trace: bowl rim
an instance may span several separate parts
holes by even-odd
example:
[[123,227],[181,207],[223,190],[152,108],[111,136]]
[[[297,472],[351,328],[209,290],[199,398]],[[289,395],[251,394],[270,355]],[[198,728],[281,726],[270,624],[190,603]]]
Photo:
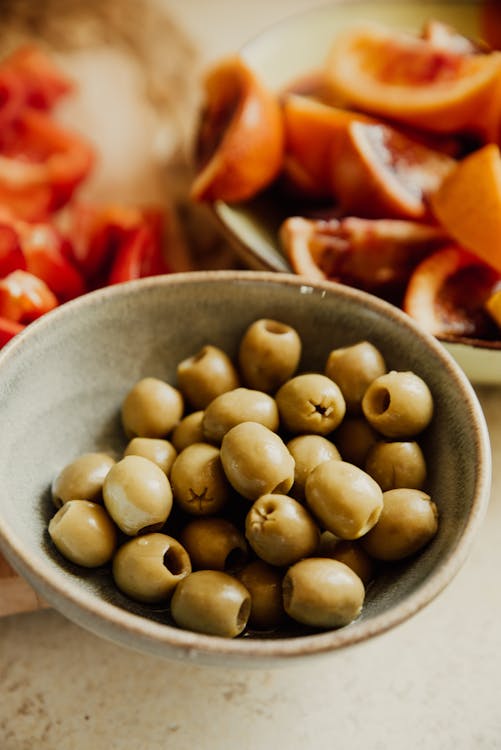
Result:
[[[356,644],[383,633],[406,620],[434,599],[457,573],[464,562],[487,509],[491,482],[491,456],[488,430],[482,409],[472,386],[460,367],[436,339],[420,329],[409,316],[385,301],[365,292],[333,282],[309,282],[296,275],[262,271],[238,270],[188,272],[154,277],[127,282],[91,292],[60,306],[33,323],[4,347],[0,354],[0,370],[4,363],[16,358],[35,339],[40,337],[61,318],[78,315],[96,304],[125,295],[130,297],[152,288],[199,284],[247,282],[301,288],[306,292],[316,291],[321,294],[338,295],[369,307],[378,315],[390,318],[422,341],[432,352],[460,392],[476,427],[473,433],[478,470],[472,504],[460,538],[437,569],[402,602],[369,620],[356,621],[345,628],[302,636],[285,638],[245,638],[228,639],[186,631],[143,617],[102,599],[97,595],[80,586],[63,571],[49,565],[40,549],[27,549],[21,538],[7,522],[0,523],[0,548],[14,568],[51,604],[65,616],[99,635],[141,651],[170,658],[197,658],[208,663],[220,662],[221,657],[226,657],[230,663],[260,666],[264,663],[289,662],[296,658],[323,654]],[[103,619],[108,627],[103,633]]]

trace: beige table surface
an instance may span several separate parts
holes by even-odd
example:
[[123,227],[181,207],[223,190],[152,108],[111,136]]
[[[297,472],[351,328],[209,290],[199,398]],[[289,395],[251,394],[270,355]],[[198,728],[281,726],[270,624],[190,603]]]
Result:
[[[156,661],[100,640],[48,609],[0,618],[0,750],[239,750],[266,750],[279,747],[289,750],[491,750],[501,747],[501,596],[500,574],[501,486],[501,389],[479,389],[479,394],[488,421],[494,456],[493,490],[488,515],[466,564],[444,593],[416,617],[376,640],[320,661],[301,663],[276,671],[244,671]],[[189,31],[207,61],[232,50],[268,24],[292,12],[320,3],[304,0],[160,0]]]

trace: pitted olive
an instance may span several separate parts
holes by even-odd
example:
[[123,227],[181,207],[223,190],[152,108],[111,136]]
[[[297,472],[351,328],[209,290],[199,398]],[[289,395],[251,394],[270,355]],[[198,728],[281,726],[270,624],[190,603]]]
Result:
[[182,417],[184,406],[183,398],[181,392],[166,382],[154,377],[146,377],[136,383],[124,398],[121,411],[124,430],[127,437],[144,437],[163,438],[169,434]]
[[214,398],[227,391],[233,390],[239,386],[239,379],[238,374],[231,360],[226,353],[219,348],[212,345],[206,345],[195,355],[180,362],[177,368],[177,376],[179,388],[195,410],[203,410]]
[[232,427],[243,422],[255,422],[263,425],[272,431],[277,431],[279,424],[279,415],[275,400],[270,396],[260,391],[244,388],[238,388],[223,394],[212,401],[205,410],[202,424],[205,439],[210,442],[220,444],[224,436]]
[[300,359],[302,346],[300,338],[296,330],[290,326],[275,320],[267,319],[259,319],[249,326],[241,340],[238,354],[239,366],[245,383],[248,387],[269,393],[273,393],[296,372]]
[[332,380],[324,375],[315,373],[306,373],[292,378],[282,385],[275,396],[280,416],[280,420],[285,429],[294,434],[308,433],[325,435],[333,431],[341,422],[345,414],[346,406],[340,389]]

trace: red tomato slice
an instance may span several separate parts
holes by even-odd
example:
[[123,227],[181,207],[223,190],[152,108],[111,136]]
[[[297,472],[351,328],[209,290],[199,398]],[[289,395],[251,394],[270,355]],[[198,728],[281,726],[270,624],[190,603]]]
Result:
[[25,105],[31,107],[39,109],[51,109],[56,102],[74,88],[73,84],[41,49],[33,44],[28,44],[19,48],[1,62],[0,67],[0,79],[4,73],[10,74],[16,81],[18,90]]
[[18,235],[13,227],[0,222],[0,277],[3,277],[15,270],[21,269],[26,270],[26,261],[21,248]]
[[0,317],[4,317],[19,323],[29,323],[57,306],[58,302],[54,294],[43,281],[27,271],[17,270],[0,280]]
[[16,335],[22,331],[25,327],[24,325],[3,317],[0,317],[0,348],[2,347]]
[[93,286],[99,286],[141,276],[168,273],[170,270],[163,257],[164,213],[158,209],[110,205],[101,207],[84,204],[78,204],[73,208],[70,234],[73,245],[75,261],[88,281]]
[[10,126],[0,131],[0,203],[9,209],[19,218],[30,221],[43,220],[52,212],[65,204],[70,198],[76,188],[89,173],[93,163],[94,155],[92,148],[79,136],[60,127],[45,113],[27,109]]
[[169,270],[163,258],[162,247],[151,228],[147,226],[142,226],[132,232],[118,249],[109,276],[108,283],[113,284],[140,278],[168,273]]
[[417,321],[427,331],[441,338],[499,338],[499,333],[484,308],[486,301],[501,279],[499,273],[472,254],[457,246],[448,246],[432,254],[418,265],[410,277],[403,303],[403,309]]
[[66,241],[54,227],[48,224],[30,224],[18,221],[17,225],[21,240],[22,252],[26,262],[26,269],[31,273],[44,281],[62,302],[67,301],[85,293],[86,287],[83,277],[67,256]]

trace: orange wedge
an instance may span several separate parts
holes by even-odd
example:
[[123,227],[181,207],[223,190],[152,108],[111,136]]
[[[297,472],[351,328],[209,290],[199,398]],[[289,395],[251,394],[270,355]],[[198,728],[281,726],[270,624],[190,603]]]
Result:
[[458,243],[472,252],[501,273],[501,157],[499,147],[490,143],[463,159],[444,180],[438,190],[430,199],[431,206],[435,215],[445,229]]
[[455,160],[443,153],[429,148],[389,126],[381,124],[369,124],[358,121],[353,121],[348,124],[335,152],[335,159],[331,165],[331,186],[344,214],[373,218],[390,218],[423,219],[428,214],[427,196],[436,191],[444,178],[456,164]]
[[435,251],[416,266],[408,283],[402,307],[410,315],[426,330],[433,335],[445,338],[467,337],[472,338],[488,338],[493,336],[492,324],[485,312],[487,302],[499,281],[499,274],[472,254],[457,246],[451,245]]
[[336,38],[326,64],[326,74],[335,97],[340,96],[356,109],[436,132],[473,132],[489,140],[497,136],[499,123],[499,85],[501,66],[501,53],[469,54],[441,47],[429,40],[374,24],[350,28]]
[[343,219],[313,220],[295,216],[285,220],[280,229],[281,243],[294,271],[312,281],[328,279],[340,282],[391,298],[400,297],[413,270],[422,259],[446,243],[448,239],[440,228],[414,222],[394,220],[368,220],[355,217],[348,217]]
[[493,49],[501,50],[501,5],[498,0],[483,0],[480,10],[481,20],[481,25],[484,38],[489,45]]
[[291,182],[313,197],[331,196],[331,164],[335,159],[348,125],[354,121],[371,122],[371,118],[363,115],[336,107],[327,105],[308,97],[289,93],[283,100],[283,111],[285,134],[285,170]]
[[233,57],[220,63],[210,71],[205,80],[205,103],[201,118],[197,148],[197,172],[191,188],[191,197],[198,201],[220,201],[236,202],[248,199],[269,185],[276,177],[282,166],[284,137],[280,104],[274,94],[268,90],[249,67],[239,57]]

